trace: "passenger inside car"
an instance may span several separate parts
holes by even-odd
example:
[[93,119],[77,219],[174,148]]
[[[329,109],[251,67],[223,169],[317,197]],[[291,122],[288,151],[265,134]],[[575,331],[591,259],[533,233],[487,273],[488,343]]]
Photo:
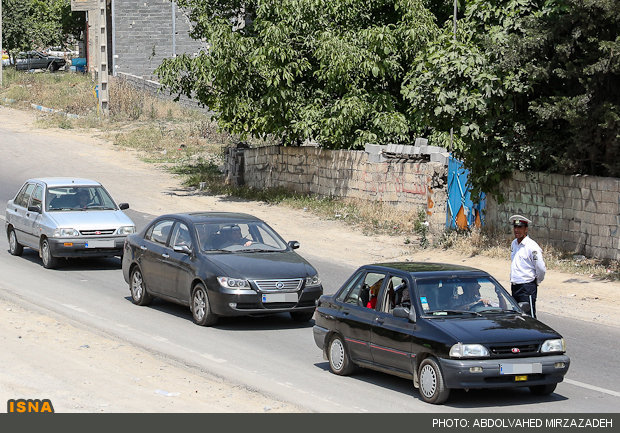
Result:
[[376,308],[377,299],[379,291],[383,283],[384,278],[381,278],[381,279],[374,283],[369,289],[369,299],[367,303],[366,302],[366,307],[372,309]]

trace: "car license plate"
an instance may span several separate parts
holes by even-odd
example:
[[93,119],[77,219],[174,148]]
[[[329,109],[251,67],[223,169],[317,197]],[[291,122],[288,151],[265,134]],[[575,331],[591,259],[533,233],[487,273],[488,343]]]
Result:
[[518,375],[531,374],[542,373],[542,363],[525,363],[523,364],[500,364],[500,375]]
[[90,240],[85,243],[85,248],[114,248],[115,246],[115,242],[112,238],[107,240]]
[[297,293],[276,293],[272,294],[262,294],[262,303],[281,302],[298,302],[298,297]]
[[515,381],[527,381],[528,376],[526,375],[519,375],[515,376]]

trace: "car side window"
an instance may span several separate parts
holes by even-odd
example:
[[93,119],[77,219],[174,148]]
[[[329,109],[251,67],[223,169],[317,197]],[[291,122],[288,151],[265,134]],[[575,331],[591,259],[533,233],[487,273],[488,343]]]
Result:
[[27,207],[29,201],[33,190],[34,190],[35,184],[29,183],[23,188],[22,189],[16,198],[14,202],[14,204],[15,204],[22,207]]
[[341,301],[348,304],[364,307],[375,308],[376,299],[386,274],[371,272],[367,273],[363,273],[352,281],[352,284],[341,293]]
[[192,247],[192,243],[190,233],[188,227],[183,223],[178,223],[175,227],[172,236],[171,246],[186,246],[191,249]]
[[32,195],[29,206],[38,206],[41,210],[42,208],[43,189],[41,185],[37,185]]
[[[359,284],[363,277],[364,273],[365,272],[361,272],[354,276],[356,277],[351,278],[348,284],[343,289],[337,297],[336,299],[341,302],[347,302],[346,299],[350,299],[353,297],[352,294],[353,291],[359,292]],[[357,302],[354,303],[357,304]]]
[[146,236],[145,234],[145,239],[159,244],[166,245],[170,232],[174,223],[174,220],[163,220],[158,222],[148,230]]
[[404,306],[408,307],[411,305],[403,305],[404,298],[409,299],[408,289],[406,280],[398,276],[390,276],[385,289],[380,296],[381,300],[380,306],[379,308],[381,312],[391,313],[394,308],[398,306]]

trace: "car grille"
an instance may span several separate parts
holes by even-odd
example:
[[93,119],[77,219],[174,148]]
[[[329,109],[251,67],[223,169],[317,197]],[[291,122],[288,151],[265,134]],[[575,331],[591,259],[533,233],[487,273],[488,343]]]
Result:
[[300,289],[303,281],[303,279],[300,278],[296,279],[281,279],[259,280],[254,280],[254,283],[258,289],[262,292],[285,292],[296,291]]
[[81,229],[80,234],[86,236],[97,236],[110,235],[114,233],[116,229],[106,229],[104,230],[82,230]]
[[[539,344],[535,343],[531,344],[522,344],[504,345],[490,346],[491,355],[497,357],[510,357],[529,356],[538,352]],[[515,353],[514,349],[519,349]]]

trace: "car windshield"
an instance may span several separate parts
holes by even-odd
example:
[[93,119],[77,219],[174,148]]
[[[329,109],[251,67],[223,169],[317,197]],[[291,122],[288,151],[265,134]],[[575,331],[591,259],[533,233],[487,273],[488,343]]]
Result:
[[215,251],[234,252],[268,252],[283,251],[287,249],[287,245],[278,234],[262,221],[249,221],[251,222],[202,223],[196,224],[196,231],[199,241],[201,250],[209,252]]
[[425,314],[435,316],[444,316],[477,313],[485,314],[500,313],[513,313],[521,312],[520,308],[503,288],[499,284],[487,277],[483,277],[436,278],[420,280],[416,282],[420,305]]
[[103,187],[99,186],[62,186],[60,187],[48,187],[46,194],[46,210],[51,212],[56,211],[73,211],[96,210],[115,210],[116,206],[111,197]]

